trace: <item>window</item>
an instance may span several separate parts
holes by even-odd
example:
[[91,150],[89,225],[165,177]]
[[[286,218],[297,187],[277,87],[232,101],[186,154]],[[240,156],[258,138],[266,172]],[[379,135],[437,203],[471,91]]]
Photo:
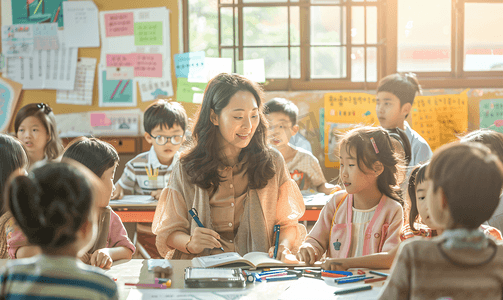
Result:
[[185,51],[206,51],[207,56],[233,58],[235,71],[238,60],[264,58],[267,82],[265,86],[267,90],[343,89],[354,89],[375,88],[379,75],[383,73],[379,68],[383,66],[384,50],[382,41],[384,30],[379,30],[379,22],[383,0],[209,0],[185,0],[184,5],[187,22],[185,36],[189,37],[185,44]]
[[[386,68],[386,73],[392,73],[394,68],[400,72],[415,71],[424,87],[497,87],[503,86],[503,23],[501,17],[503,13],[503,0],[391,0],[388,5],[390,10],[397,9],[397,31],[387,29],[388,42],[386,52],[392,62],[396,56],[397,65]],[[396,42],[397,48],[393,49]]]

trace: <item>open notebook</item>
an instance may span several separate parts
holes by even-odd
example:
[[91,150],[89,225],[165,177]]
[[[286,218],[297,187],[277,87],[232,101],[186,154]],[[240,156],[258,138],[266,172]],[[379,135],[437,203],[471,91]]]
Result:
[[276,267],[295,266],[305,266],[305,263],[294,262],[290,263],[270,258],[268,253],[262,252],[251,252],[242,256],[235,252],[228,252],[209,256],[197,257],[192,259],[192,265],[195,267],[202,267],[206,268],[223,266],[233,268],[231,267],[254,268]]

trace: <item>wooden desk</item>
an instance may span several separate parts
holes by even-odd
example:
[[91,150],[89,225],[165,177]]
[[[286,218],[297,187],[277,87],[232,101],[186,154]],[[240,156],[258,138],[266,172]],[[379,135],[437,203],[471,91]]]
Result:
[[[191,260],[171,260],[174,271],[171,277],[172,283],[171,289],[161,290],[164,295],[171,294],[185,294],[184,299],[193,299],[193,293],[201,293],[200,299],[206,298],[204,293],[229,293],[231,292],[242,293],[252,299],[318,299],[322,298],[339,299],[356,299],[360,296],[364,296],[364,293],[377,293],[384,281],[373,283],[374,291],[361,292],[357,294],[349,294],[344,297],[337,297],[332,294],[337,288],[333,280],[326,277],[324,281],[310,278],[301,278],[296,280],[277,282],[260,282],[248,284],[246,288],[240,289],[221,288],[217,289],[193,289],[184,287],[184,268],[192,266]],[[113,278],[117,278],[117,283],[119,290],[119,299],[123,300],[127,298],[132,289],[137,289],[136,287],[124,286],[125,282],[132,283],[154,283],[154,274],[148,271],[147,261],[142,259],[133,259],[114,262],[112,268],[104,273]],[[346,284],[342,287],[350,287],[356,285],[360,285],[363,283]],[[218,298],[218,294],[214,299],[225,299],[225,297]],[[149,290],[142,289],[145,293]],[[389,272],[389,270],[385,270],[382,272]]]

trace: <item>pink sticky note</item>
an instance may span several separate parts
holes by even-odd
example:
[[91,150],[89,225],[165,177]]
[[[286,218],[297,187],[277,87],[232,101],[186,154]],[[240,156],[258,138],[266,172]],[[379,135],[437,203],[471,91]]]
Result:
[[90,118],[92,128],[93,127],[103,126],[107,126],[111,125],[111,120],[107,118],[105,113],[91,113]]
[[107,37],[124,36],[130,36],[134,35],[134,16],[133,11],[129,13],[115,13],[105,14],[105,23],[106,35]]
[[107,54],[106,57],[107,67],[132,67],[135,65],[136,55],[134,54]]
[[139,53],[136,54],[135,69],[135,77],[162,77],[162,54],[154,54]]

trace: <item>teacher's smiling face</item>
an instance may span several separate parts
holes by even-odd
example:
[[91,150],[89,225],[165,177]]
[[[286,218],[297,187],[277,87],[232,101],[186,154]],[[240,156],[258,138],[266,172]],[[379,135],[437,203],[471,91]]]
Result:
[[216,127],[217,125],[220,134],[218,135],[220,144],[222,146],[228,150],[233,151],[239,151],[247,146],[250,142],[260,122],[259,109],[255,98],[252,93],[245,91],[238,91],[231,97],[227,106],[221,110],[220,116],[218,115],[211,109],[211,121]]

